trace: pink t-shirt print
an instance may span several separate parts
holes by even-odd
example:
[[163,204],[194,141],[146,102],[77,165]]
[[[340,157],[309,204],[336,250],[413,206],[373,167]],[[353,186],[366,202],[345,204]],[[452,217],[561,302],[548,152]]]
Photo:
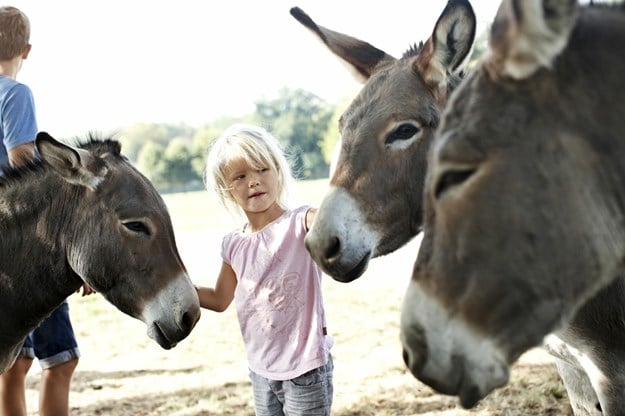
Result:
[[[264,338],[271,339],[289,339],[291,342],[294,335],[292,329],[298,318],[297,316],[305,305],[305,300],[298,297],[297,288],[295,280],[300,277],[295,273],[291,273],[284,276],[269,279],[265,279],[259,288],[259,292],[264,292],[261,296],[263,300],[253,299],[250,297],[243,307],[242,313],[248,316],[247,321],[256,321],[259,325],[259,330]],[[260,304],[261,301],[266,304]]]

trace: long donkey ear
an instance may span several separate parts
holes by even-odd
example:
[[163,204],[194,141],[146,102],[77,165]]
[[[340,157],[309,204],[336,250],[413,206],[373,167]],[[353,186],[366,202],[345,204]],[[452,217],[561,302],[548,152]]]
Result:
[[70,183],[83,186],[93,190],[102,182],[107,172],[106,166],[103,160],[83,149],[76,148],[59,142],[45,132],[41,132],[37,134],[35,145],[43,161],[50,165],[54,172]]
[[368,43],[347,35],[327,29],[318,25],[302,10],[298,7],[290,8],[290,13],[297,21],[310,30],[337,56],[352,69],[352,72],[357,79],[362,82],[366,82],[376,70],[390,62],[395,61],[395,58],[376,48]]
[[471,5],[467,0],[449,0],[445,8],[436,23],[432,34],[423,46],[421,51],[414,63],[428,85],[445,87],[448,76],[459,69],[468,56],[474,42],[476,30],[476,18]]
[[563,51],[567,44],[578,14],[578,0],[503,0],[499,8],[491,29],[490,48],[490,55],[487,62],[487,68],[496,75],[518,79],[524,79],[528,77],[541,67],[549,68],[557,56]]

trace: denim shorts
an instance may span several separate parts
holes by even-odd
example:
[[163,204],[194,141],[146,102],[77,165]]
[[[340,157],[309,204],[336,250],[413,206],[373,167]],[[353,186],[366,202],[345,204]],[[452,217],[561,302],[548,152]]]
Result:
[[69,306],[66,300],[61,305],[34,330],[30,333],[25,341],[19,356],[25,358],[37,358],[42,369],[47,369],[74,359],[80,357],[80,353],[77,344],[69,315]]
[[256,413],[257,416],[329,416],[333,397],[333,362],[330,355],[326,364],[290,380],[278,381],[265,378],[251,371],[250,376],[252,383]]

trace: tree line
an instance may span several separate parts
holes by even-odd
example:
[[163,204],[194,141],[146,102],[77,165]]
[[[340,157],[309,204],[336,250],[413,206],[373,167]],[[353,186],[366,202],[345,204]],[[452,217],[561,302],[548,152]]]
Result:
[[[288,155],[297,179],[315,179],[327,177],[330,163],[335,145],[339,138],[338,119],[351,101],[350,97],[337,104],[330,104],[314,94],[302,89],[282,88],[275,98],[256,101],[254,113],[236,117],[222,117],[195,128],[185,125],[157,124],[137,124],[121,129],[119,137],[122,144],[124,154],[145,174],[150,178],[159,191],[164,192],[198,189],[202,187],[206,156],[211,143],[215,139],[228,127],[235,123],[247,123],[261,126],[275,135]],[[486,50],[488,30],[477,36],[466,70],[470,71]]]
[[255,112],[238,117],[223,117],[209,122],[196,128],[186,125],[180,125],[149,123],[140,123],[121,129],[118,134],[124,153],[154,184],[161,192],[180,191],[198,189],[203,186],[203,178],[207,152],[211,144],[226,128],[235,123],[247,123],[262,126],[272,133],[281,143],[291,162],[293,171],[298,179],[314,179],[327,177],[332,150],[338,138],[338,117],[344,109],[344,105],[332,105],[306,90],[284,88],[273,99],[263,99],[255,102]]

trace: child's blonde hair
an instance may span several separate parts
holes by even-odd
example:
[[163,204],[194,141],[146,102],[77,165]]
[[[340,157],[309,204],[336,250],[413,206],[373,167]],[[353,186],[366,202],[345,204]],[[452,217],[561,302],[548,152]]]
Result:
[[278,177],[278,203],[283,209],[287,209],[289,193],[293,179],[292,173],[287,159],[276,138],[263,128],[244,124],[235,124],[224,131],[224,133],[214,141],[208,154],[205,175],[205,182],[208,189],[212,187],[215,191],[224,205],[228,208],[240,208],[235,202],[230,193],[231,189],[225,174],[228,163],[234,159],[242,157],[251,166],[257,168],[269,168],[275,171]]
[[26,15],[16,8],[11,6],[2,6],[0,9],[0,60],[11,60],[17,56],[21,55],[29,44],[30,36],[30,22]]

